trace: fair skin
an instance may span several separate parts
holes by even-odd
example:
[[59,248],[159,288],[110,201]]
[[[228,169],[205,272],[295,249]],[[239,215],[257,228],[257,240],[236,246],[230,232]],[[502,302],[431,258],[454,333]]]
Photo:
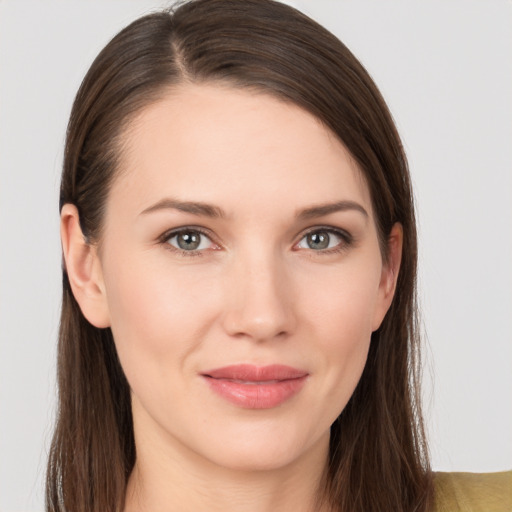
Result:
[[[64,256],[73,292],[86,318],[97,327],[111,327],[122,366],[131,388],[137,458],[128,486],[125,511],[312,511],[327,459],[330,427],[351,396],[364,368],[372,332],[379,327],[393,297],[401,254],[401,228],[395,224],[389,240],[387,264],[383,264],[368,187],[352,158],[335,136],[308,112],[267,95],[217,86],[188,84],[175,89],[162,100],[145,108],[126,130],[120,173],[110,190],[100,247],[85,244],[74,205],[63,206],[61,228]],[[239,364],[261,367],[284,364],[305,374],[293,395],[276,404],[251,402],[234,403],[212,389],[208,370]],[[242,382],[242,394],[254,382]]]

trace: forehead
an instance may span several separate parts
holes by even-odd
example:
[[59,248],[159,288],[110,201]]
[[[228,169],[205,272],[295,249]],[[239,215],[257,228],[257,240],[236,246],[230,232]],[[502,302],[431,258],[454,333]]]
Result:
[[242,208],[260,210],[272,204],[290,208],[322,202],[345,200],[358,200],[371,212],[370,197],[364,177],[350,154],[334,134],[314,116],[294,104],[287,103],[267,94],[213,85],[184,85],[173,89],[162,99],[143,109],[129,124],[124,134],[120,162],[119,176],[113,187],[112,196],[130,194],[132,207],[139,207],[168,195],[182,199],[218,203],[229,213],[230,208]]

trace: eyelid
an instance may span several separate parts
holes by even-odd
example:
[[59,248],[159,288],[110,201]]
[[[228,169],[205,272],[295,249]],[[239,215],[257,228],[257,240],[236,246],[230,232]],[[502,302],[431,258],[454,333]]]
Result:
[[[322,254],[336,253],[346,249],[354,243],[354,238],[352,234],[346,230],[341,228],[327,225],[320,225],[309,228],[301,233],[300,237],[293,247],[297,250],[306,250],[313,253]],[[311,234],[319,231],[323,231],[334,234],[343,240],[343,242],[334,247],[326,249],[318,250],[297,248],[297,245],[306,237]]]
[[172,228],[168,230],[161,234],[158,238],[159,241],[163,241],[167,240],[172,237],[184,232],[191,231],[195,231],[202,234],[207,237],[213,241],[212,233],[208,230],[200,226],[190,225],[185,225],[178,227]]
[[[201,254],[208,250],[218,250],[220,245],[210,231],[202,227],[193,225],[187,225],[179,227],[173,228],[166,231],[158,237],[158,242],[163,245],[170,251],[179,253],[188,256],[203,255]],[[217,247],[210,249],[191,250],[186,251],[173,246],[169,242],[170,239],[184,232],[196,232],[209,239],[212,244]]]

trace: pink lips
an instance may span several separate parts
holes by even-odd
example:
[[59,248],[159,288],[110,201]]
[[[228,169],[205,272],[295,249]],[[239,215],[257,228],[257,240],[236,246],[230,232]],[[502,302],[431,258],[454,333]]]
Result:
[[240,407],[252,409],[265,409],[275,407],[283,403],[298,393],[305,383],[308,373],[285,365],[271,365],[262,367],[246,364],[241,364],[215,369],[202,373],[202,377],[206,380],[212,390],[230,402]]

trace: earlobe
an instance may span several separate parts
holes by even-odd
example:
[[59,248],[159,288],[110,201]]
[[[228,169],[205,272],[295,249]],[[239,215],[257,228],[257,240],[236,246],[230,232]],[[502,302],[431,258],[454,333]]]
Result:
[[73,294],[78,303],[83,314],[90,323],[99,328],[110,327],[110,321],[101,265],[96,247],[86,241],[80,226],[77,208],[71,204],[66,204],[62,207],[60,228],[64,262]]
[[402,257],[403,235],[403,229],[401,223],[395,223],[389,235],[387,244],[388,254],[387,260],[384,264],[382,269],[381,280],[379,284],[379,296],[374,318],[374,322],[372,328],[373,331],[377,330],[380,326],[392,302],[395,292]]

